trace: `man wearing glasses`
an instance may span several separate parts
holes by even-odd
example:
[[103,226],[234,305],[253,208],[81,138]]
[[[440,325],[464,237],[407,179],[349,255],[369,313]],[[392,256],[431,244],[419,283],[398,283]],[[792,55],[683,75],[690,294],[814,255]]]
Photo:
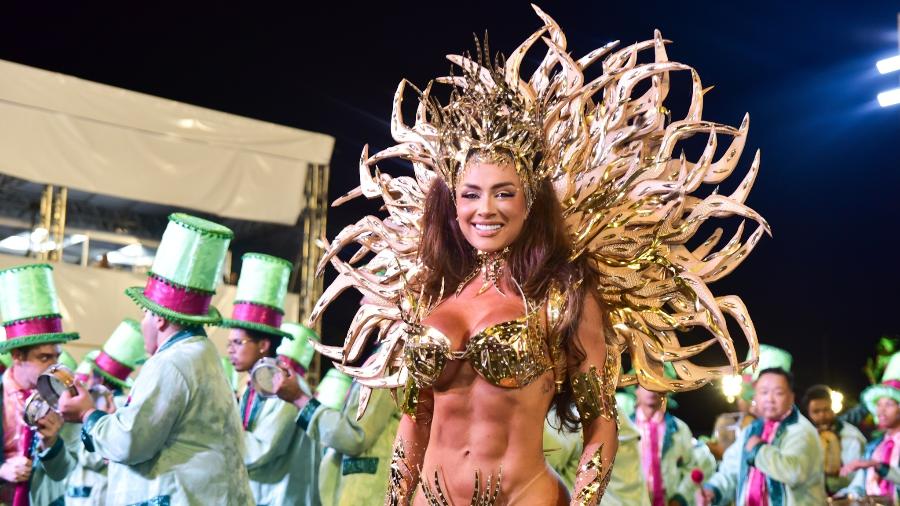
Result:
[[257,384],[254,368],[258,363],[269,370],[265,374],[289,375],[288,365],[297,372],[298,380],[308,363],[295,367],[296,361],[288,360],[286,364],[274,362],[283,338],[293,345],[294,340],[306,339],[299,325],[288,323],[282,324],[284,300],[292,266],[288,261],[267,255],[247,252],[243,257],[232,318],[223,320],[221,326],[231,329],[227,349],[229,359],[238,372],[251,372],[251,380],[240,399],[239,412],[244,430],[243,436],[246,453],[243,458],[249,474],[251,488],[256,504],[272,506],[319,505],[317,472],[321,450],[296,424],[298,409],[292,404],[275,397],[270,385]]

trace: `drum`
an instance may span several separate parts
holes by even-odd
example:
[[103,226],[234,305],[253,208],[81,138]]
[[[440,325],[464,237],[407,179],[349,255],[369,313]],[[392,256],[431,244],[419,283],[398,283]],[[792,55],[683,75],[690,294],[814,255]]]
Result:
[[43,398],[39,392],[34,392],[26,399],[23,414],[23,419],[28,426],[34,428],[39,420],[48,414],[52,408],[48,402]]
[[275,391],[274,380],[276,375],[282,375],[286,373],[275,358],[265,357],[255,363],[249,374],[252,387],[261,397],[270,398],[276,395]]
[[54,364],[38,377],[36,388],[46,402],[54,409],[57,407],[59,398],[64,391],[68,389],[71,395],[77,395],[78,391],[74,388],[75,382],[75,376],[73,371],[64,365],[60,364]]

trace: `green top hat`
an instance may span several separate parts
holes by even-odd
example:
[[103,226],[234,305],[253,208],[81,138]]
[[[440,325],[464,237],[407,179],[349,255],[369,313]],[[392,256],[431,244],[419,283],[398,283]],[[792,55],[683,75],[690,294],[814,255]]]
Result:
[[773,346],[764,344],[760,344],[759,349],[759,360],[753,375],[754,382],[758,377],[760,372],[766,369],[776,368],[780,368],[787,372],[791,372],[792,360],[792,355],[788,352],[780,348]]
[[867,388],[862,392],[861,397],[864,404],[871,414],[875,414],[878,400],[884,397],[889,397],[900,404],[900,352],[892,355],[884,371],[881,383]]
[[332,367],[326,374],[318,386],[316,393],[317,400],[323,405],[332,409],[339,410],[343,408],[345,400],[351,386],[352,381],[351,377]]
[[130,388],[133,382],[129,376],[135,369],[147,359],[144,347],[143,335],[138,322],[127,317],[116,328],[103,346],[101,352],[95,357],[89,360],[94,370],[111,383],[121,388]]
[[146,286],[126,288],[126,294],[143,308],[168,320],[187,326],[220,323],[221,313],[210,303],[221,278],[228,247],[233,236],[232,230],[216,223],[182,213],[176,213],[169,216],[169,222],[157,251]]
[[90,378],[93,372],[93,366],[91,360],[95,358],[100,352],[99,348],[88,352],[74,371],[76,376],[80,380],[85,381]]
[[73,356],[66,350],[62,350],[59,358],[58,363],[63,365],[73,371],[77,368],[77,363]]
[[238,373],[228,357],[221,357],[221,361],[224,371],[226,379],[233,392],[237,393],[239,382],[239,377]]
[[62,343],[79,338],[77,333],[66,333],[62,331],[62,320],[52,276],[52,266],[45,264],[31,264],[0,270],[0,312],[7,339],[0,343],[0,353],[4,353],[16,348],[51,343]]
[[[637,389],[638,385],[630,385],[622,389],[622,392],[616,393],[618,402],[619,393],[632,397],[630,412],[629,416],[633,415],[636,402],[635,393]],[[667,410],[673,410],[679,408],[679,403],[675,400],[673,392],[656,392],[665,396],[665,405]],[[676,372],[675,367],[671,362],[663,362],[663,373],[666,378],[671,380],[675,380],[679,379]],[[631,375],[635,375],[636,371],[632,367],[627,374]],[[628,402],[623,396],[622,400]]]
[[246,330],[257,331],[281,337],[294,338],[290,332],[280,329],[284,313],[284,305],[292,264],[286,260],[268,255],[257,253],[247,253],[242,256],[241,274],[238,283],[232,318],[223,320],[220,326],[230,328],[242,328]]
[[301,324],[292,322],[286,322],[282,324],[281,329],[290,333],[294,339],[290,340],[284,340],[276,351],[277,354],[286,359],[295,371],[299,372],[296,366],[301,366],[304,372],[308,369],[314,355],[314,349],[310,341],[319,341],[319,338],[315,331]]

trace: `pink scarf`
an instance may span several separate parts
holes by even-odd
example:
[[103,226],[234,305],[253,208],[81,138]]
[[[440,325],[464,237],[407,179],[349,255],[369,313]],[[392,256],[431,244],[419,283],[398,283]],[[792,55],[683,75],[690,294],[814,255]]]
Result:
[[[768,506],[769,502],[767,493],[766,476],[755,466],[750,469],[750,477],[747,500],[746,506]],[[770,444],[780,424],[780,420],[766,420],[761,438],[763,443]]]
[[[896,451],[900,446],[898,443],[900,439],[900,432],[899,432],[890,437],[886,436],[873,453],[872,459],[888,465],[896,465],[898,461]],[[894,497],[894,483],[886,479],[882,479],[876,469],[870,469],[866,471],[866,490],[869,495],[881,495]]]
[[665,506],[666,493],[661,470],[661,439],[665,433],[664,414],[661,410],[647,419],[641,410],[636,413],[636,422],[641,432],[641,456],[642,468],[648,480],[648,486],[650,493],[652,506]]

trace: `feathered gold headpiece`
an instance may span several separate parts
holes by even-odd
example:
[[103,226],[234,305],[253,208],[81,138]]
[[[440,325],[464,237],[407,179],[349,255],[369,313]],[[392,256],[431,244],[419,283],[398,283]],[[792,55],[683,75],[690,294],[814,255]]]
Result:
[[[524,95],[511,83],[506,80],[507,63],[500,54],[492,60],[489,51],[488,38],[486,33],[483,48],[476,37],[477,62],[467,55],[460,58],[458,62],[463,71],[462,76],[451,76],[437,81],[454,84],[448,103],[442,106],[430,95],[430,84],[422,98],[428,105],[429,118],[437,133],[438,145],[434,166],[440,176],[451,189],[455,189],[466,164],[474,155],[496,163],[512,161],[524,187],[526,202],[529,206],[533,200],[534,187],[538,180],[547,175],[540,157],[544,144],[543,118],[541,104],[533,95]],[[513,74],[518,80],[518,70]]]

